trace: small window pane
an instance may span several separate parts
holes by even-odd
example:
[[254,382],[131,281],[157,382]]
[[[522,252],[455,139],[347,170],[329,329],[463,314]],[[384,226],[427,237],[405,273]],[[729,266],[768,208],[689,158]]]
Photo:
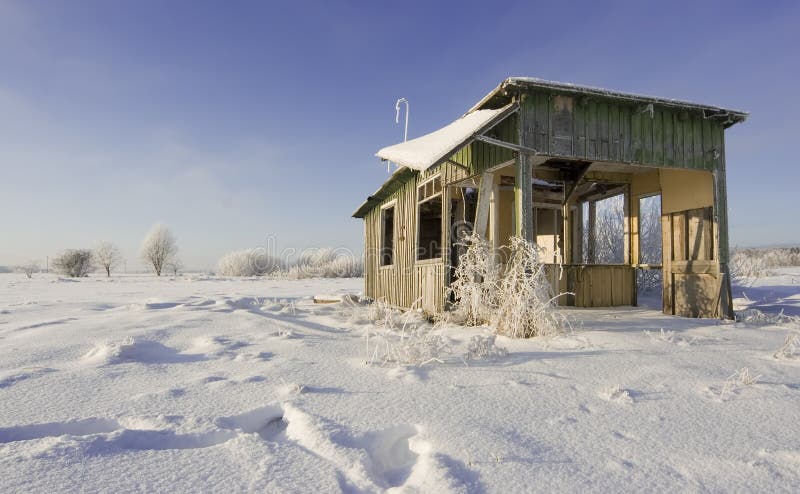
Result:
[[381,227],[382,231],[382,240],[380,257],[382,266],[393,265],[394,245],[394,206],[382,209],[382,223]]

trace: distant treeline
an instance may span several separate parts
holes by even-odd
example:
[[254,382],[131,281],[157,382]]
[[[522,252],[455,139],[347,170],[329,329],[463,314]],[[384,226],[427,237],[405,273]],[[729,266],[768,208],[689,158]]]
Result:
[[738,248],[734,249],[734,254],[751,258],[755,258],[763,260],[765,267],[770,268],[774,268],[784,266],[800,266],[800,247],[772,247],[770,248]]

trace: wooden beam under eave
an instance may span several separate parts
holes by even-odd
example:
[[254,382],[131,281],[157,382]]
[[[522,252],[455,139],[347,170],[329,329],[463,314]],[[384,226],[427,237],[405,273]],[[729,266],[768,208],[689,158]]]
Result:
[[482,135],[476,135],[475,140],[483,142],[497,146],[515,151],[521,154],[532,155],[536,156],[541,154],[537,150],[528,147],[497,139]]
[[569,189],[564,198],[564,204],[569,204],[572,197],[577,189],[579,184],[584,178],[588,172],[591,166],[591,162],[587,164],[582,166],[574,180],[570,184]]

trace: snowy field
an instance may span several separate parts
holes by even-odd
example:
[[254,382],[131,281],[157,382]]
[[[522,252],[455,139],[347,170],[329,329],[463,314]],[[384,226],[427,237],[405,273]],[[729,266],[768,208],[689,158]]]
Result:
[[[798,492],[800,485],[800,345],[780,347],[800,326],[791,316],[766,325],[673,318],[648,309],[574,310],[575,334],[554,339],[496,340],[508,355],[464,361],[469,339],[486,329],[444,328],[452,350],[442,361],[419,367],[367,362],[381,331],[364,316],[369,310],[344,304],[313,304],[313,295],[359,293],[364,280],[230,280],[209,278],[93,277],[70,282],[46,275],[0,275],[0,492],[431,492]],[[737,309],[752,307],[771,314],[800,315],[800,270],[794,268],[758,281],[752,288],[737,288]]]

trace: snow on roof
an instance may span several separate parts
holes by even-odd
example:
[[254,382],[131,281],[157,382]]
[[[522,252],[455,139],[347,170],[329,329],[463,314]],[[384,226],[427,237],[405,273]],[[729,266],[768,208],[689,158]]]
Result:
[[376,156],[414,170],[426,170],[468,143],[475,135],[487,130],[487,128],[499,122],[498,117],[502,118],[504,112],[510,114],[510,105],[499,109],[476,110],[462,117],[448,125],[433,132],[408,141],[383,148],[377,152]]

